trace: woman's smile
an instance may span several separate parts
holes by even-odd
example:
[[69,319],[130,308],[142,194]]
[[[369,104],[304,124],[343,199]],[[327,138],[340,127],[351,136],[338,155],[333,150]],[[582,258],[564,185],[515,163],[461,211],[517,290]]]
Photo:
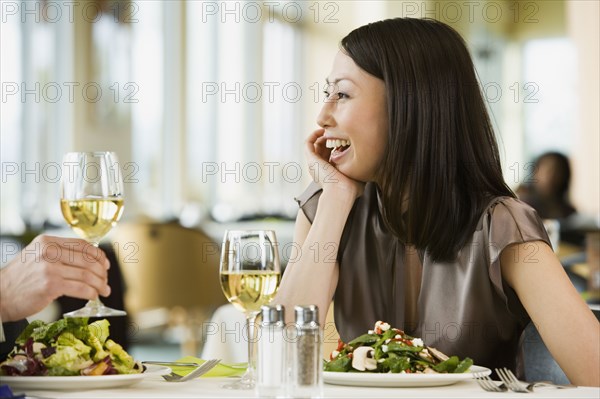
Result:
[[344,155],[346,155],[350,150],[351,144],[349,140],[343,139],[327,139],[326,143],[326,147],[332,149],[329,161],[334,163],[338,163]]

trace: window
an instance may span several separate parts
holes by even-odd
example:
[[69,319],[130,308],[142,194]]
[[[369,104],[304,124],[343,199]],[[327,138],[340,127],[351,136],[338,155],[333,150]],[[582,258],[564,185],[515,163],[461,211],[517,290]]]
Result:
[[[131,218],[141,214],[158,219],[177,217],[186,204],[191,203],[223,221],[260,213],[294,214],[296,210],[292,197],[301,191],[303,184],[302,135],[298,115],[301,110],[301,96],[310,97],[312,93],[301,83],[300,40],[302,21],[280,15],[284,2],[274,9],[257,2],[174,2],[140,1],[132,3],[97,2],[74,3],[72,10],[62,9],[63,19],[48,21],[41,17],[63,5],[59,2],[19,2],[20,13],[7,16],[1,27],[2,96],[8,99],[2,102],[2,232],[21,232],[25,221],[39,227],[47,220],[63,225],[58,203],[60,176],[47,165],[59,165],[64,152],[74,150],[109,149],[117,152],[122,163],[130,166],[125,170],[127,206],[124,218]],[[104,92],[100,102],[82,100],[84,85],[91,82]],[[103,12],[96,18],[68,18],[94,9]],[[69,83],[75,83],[75,100],[68,100]],[[224,7],[217,15],[208,14],[206,7]],[[54,101],[56,87],[62,90],[61,101]],[[116,8],[126,20],[116,18]],[[21,12],[36,9],[37,15]]]
[[164,2],[147,1],[137,3],[136,23],[132,24],[131,50],[132,80],[139,89],[138,102],[132,105],[132,160],[135,166],[136,175],[129,185],[128,195],[135,197],[137,212],[159,219],[167,213],[165,196],[167,191],[173,189],[166,184],[176,178],[172,172],[173,164],[167,165],[165,161],[167,151],[171,148],[164,145],[168,137],[178,134],[169,130],[165,124],[165,87],[171,83],[165,73],[166,63],[178,63],[178,60],[166,59],[164,51],[165,45],[164,39],[165,31],[163,23],[167,18],[163,18]]
[[577,98],[575,91],[575,82],[577,70],[575,50],[571,42],[565,38],[531,40],[524,45],[524,85],[523,92],[525,135],[525,148],[527,159],[532,159],[545,151],[558,150],[569,155],[573,144],[574,125],[576,116]]
[[[300,79],[300,26],[277,16],[271,20],[264,9],[260,21],[243,15],[238,21],[228,15],[211,18],[204,16],[201,2],[192,2],[187,5],[187,89],[186,180],[185,184],[188,200],[204,203],[218,221],[226,221],[250,215],[272,213],[293,215],[297,209],[292,197],[301,190],[303,166],[298,116],[302,91]],[[207,19],[201,23],[197,20],[201,17]]]
[[50,22],[40,16],[46,15],[44,2],[21,2],[17,13],[4,15],[1,27],[2,108],[1,127],[2,199],[0,230],[4,233],[22,233],[25,221],[37,229],[47,220],[56,221],[60,216],[58,201],[58,182],[60,178],[59,162],[71,131],[69,120],[73,105],[69,100],[69,82],[73,81],[69,60],[68,46],[72,39],[70,22],[63,20]]
[[[264,25],[263,58],[263,78],[265,82],[279,83],[276,88],[279,98],[275,97],[273,101],[265,97],[263,112],[263,159],[274,163],[275,169],[268,179],[263,181],[262,193],[263,197],[263,212],[275,210],[285,215],[296,215],[297,205],[288,194],[299,193],[304,183],[301,178],[306,171],[301,153],[302,142],[298,139],[304,135],[299,128],[301,123],[298,117],[302,111],[300,99],[304,85],[299,84],[299,77],[301,73],[301,64],[299,55],[300,41],[298,29],[291,24],[280,21]],[[304,96],[310,96],[305,88]]]
[[[23,221],[14,210],[20,208],[20,200],[21,180],[19,171],[21,166],[21,131],[20,126],[22,111],[22,105],[19,90],[22,79],[21,60],[21,53],[23,37],[19,20],[15,18],[8,18],[1,24],[0,45],[0,66],[2,73],[2,109],[0,121],[0,146],[2,165],[2,189],[0,193],[1,206],[0,211],[1,229],[2,233],[20,233],[24,228]],[[9,95],[12,91],[15,95]]]

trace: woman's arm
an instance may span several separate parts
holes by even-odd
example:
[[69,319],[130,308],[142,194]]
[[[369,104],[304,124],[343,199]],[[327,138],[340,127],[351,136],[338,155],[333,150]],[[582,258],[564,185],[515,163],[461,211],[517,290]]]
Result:
[[294,248],[287,266],[275,301],[287,307],[286,321],[293,321],[293,306],[314,304],[319,307],[320,324],[323,326],[337,285],[339,269],[337,258],[342,233],[347,219],[356,198],[361,194],[363,185],[348,178],[335,169],[327,160],[331,150],[324,147],[323,129],[319,129],[311,134],[306,141],[306,153],[313,179],[319,183],[323,189],[312,225],[301,210],[297,214],[294,236]]
[[536,326],[546,345],[571,382],[577,385],[600,386],[600,324],[587,305],[573,286],[559,261],[548,245],[540,241],[535,243],[538,250],[536,256],[531,257],[531,243],[513,245],[503,251],[500,259],[503,278],[515,291]]
[[320,325],[324,326],[326,316],[337,284],[339,268],[336,260],[342,233],[348,215],[352,207],[353,201],[324,192],[319,199],[319,205],[312,226],[302,211],[298,212],[295,229],[294,240],[294,250],[287,266],[275,301],[285,306],[287,310],[286,315],[287,321],[292,321],[293,315],[292,310],[295,305],[302,305],[315,304],[319,307]]

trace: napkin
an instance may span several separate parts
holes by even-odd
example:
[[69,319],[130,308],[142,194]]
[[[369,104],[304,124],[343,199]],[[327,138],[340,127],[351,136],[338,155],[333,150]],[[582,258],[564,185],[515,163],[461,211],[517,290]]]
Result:
[[[247,363],[226,364],[220,363],[219,364],[202,376],[200,377],[228,377],[241,376],[246,371]],[[184,376],[188,374],[195,369],[194,367],[180,366],[170,366],[170,367],[174,373]],[[176,360],[176,362],[187,363],[193,363],[202,364],[206,361],[190,355]]]
[[15,396],[8,385],[1,385],[0,388],[0,398],[13,399],[19,399],[23,398],[24,399],[26,397],[25,394],[17,395]]

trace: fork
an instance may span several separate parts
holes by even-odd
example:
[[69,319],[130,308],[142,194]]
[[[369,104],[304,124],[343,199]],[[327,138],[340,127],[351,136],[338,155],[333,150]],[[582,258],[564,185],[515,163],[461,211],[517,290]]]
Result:
[[524,393],[533,392],[534,388],[540,386],[545,386],[554,387],[560,389],[573,388],[577,387],[574,385],[564,385],[554,384],[550,382],[544,381],[540,381],[529,383],[519,381],[511,370],[506,368],[498,369],[494,369],[500,378],[512,391]]
[[504,392],[508,390],[508,389],[505,383],[502,383],[498,385],[488,376],[481,373],[474,373],[474,377],[479,386],[486,391],[491,392]]
[[162,376],[166,381],[171,382],[184,382],[200,376],[206,373],[216,366],[216,365],[220,363],[221,359],[211,359],[213,360],[208,360],[201,365],[197,368],[188,374],[184,376],[182,376],[173,372],[167,375]]
[[172,366],[187,367],[198,367],[202,364],[196,363],[184,363],[180,362],[162,361],[142,361],[143,366],[144,365],[148,364],[155,365]]

